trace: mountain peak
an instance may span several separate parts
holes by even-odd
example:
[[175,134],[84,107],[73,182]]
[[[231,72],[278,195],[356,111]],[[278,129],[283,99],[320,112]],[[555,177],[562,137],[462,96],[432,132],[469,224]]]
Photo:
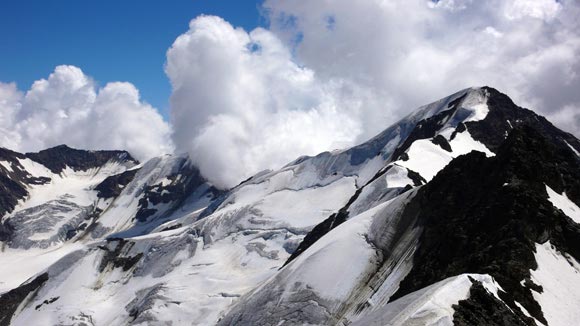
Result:
[[123,164],[136,165],[140,163],[130,155],[127,151],[117,150],[85,150],[75,149],[63,144],[48,149],[42,150],[36,153],[25,153],[26,157],[49,168],[52,172],[57,174],[63,171],[67,166],[75,170],[87,170],[91,168],[99,167],[110,161]]

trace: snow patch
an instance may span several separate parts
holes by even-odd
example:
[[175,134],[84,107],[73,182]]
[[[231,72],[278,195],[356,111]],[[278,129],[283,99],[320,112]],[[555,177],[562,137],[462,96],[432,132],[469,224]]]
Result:
[[2,160],[0,161],[0,165],[2,165],[7,171],[11,173],[14,172],[12,167],[11,162]]
[[414,185],[413,181],[408,177],[408,173],[409,173],[407,169],[398,165],[394,164],[385,174],[386,183],[388,188],[403,188],[408,185]]
[[565,142],[570,149],[578,156],[580,156],[580,153],[572,146],[567,142],[565,140]]
[[375,251],[367,241],[365,237],[376,213],[389,203],[383,203],[345,222],[334,229],[327,235],[321,238],[287,267],[290,279],[285,283],[291,285],[301,282],[304,286],[312,289],[323,298],[340,301],[345,299],[358,284],[368,265],[377,259]]
[[430,139],[422,139],[414,142],[407,152],[409,159],[406,161],[397,161],[396,163],[420,174],[424,178],[429,181],[453,159],[452,155],[442,149],[437,145],[433,144]]
[[456,134],[455,138],[449,143],[452,149],[452,153],[453,157],[455,157],[469,153],[474,150],[476,151],[483,152],[488,158],[496,155],[492,152],[482,143],[473,139],[469,131],[464,131]]
[[354,178],[348,177],[339,180],[325,187],[311,188],[305,189],[301,191],[287,190],[282,190],[274,193],[268,196],[254,207],[262,211],[265,217],[269,217],[299,228],[315,225],[320,222],[345,205],[355,191]]
[[562,255],[549,241],[543,244],[536,244],[536,251],[535,258],[538,264],[538,269],[530,271],[532,279],[535,283],[543,287],[543,293],[532,292],[535,300],[540,304],[545,318],[550,326],[562,326],[577,325],[580,320],[580,283],[580,264],[574,259],[566,254]]
[[548,186],[546,184],[546,190],[548,194],[548,198],[551,203],[557,208],[561,210],[576,223],[580,223],[580,208],[573,202],[567,197],[565,192],[561,195],[557,193]]
[[76,243],[74,244],[68,244],[48,250],[44,250],[36,248],[32,248],[27,250],[19,249],[4,248],[0,253],[0,280],[0,294],[17,287],[24,282],[68,254],[83,247],[81,244]]
[[414,142],[407,151],[409,159],[405,161],[401,160],[397,161],[396,163],[418,173],[424,178],[429,181],[450,162],[457,157],[469,153],[474,150],[482,152],[488,157],[496,155],[488,149],[485,145],[478,141],[474,140],[467,130],[456,134],[455,138],[449,142],[452,150],[450,153],[439,146],[435,144],[429,139],[421,139]]
[[489,111],[487,103],[487,99],[488,95],[483,89],[474,89],[467,93],[466,97],[461,104],[461,108],[468,109],[471,113],[463,122],[475,121],[479,121],[485,119]]

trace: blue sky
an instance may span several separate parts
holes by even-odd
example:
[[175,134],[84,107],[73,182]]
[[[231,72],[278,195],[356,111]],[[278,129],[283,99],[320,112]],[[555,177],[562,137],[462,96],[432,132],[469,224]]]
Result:
[[20,0],[16,1],[2,1],[0,5],[0,82],[16,82],[22,91],[28,89],[34,80],[47,77],[58,64],[76,65],[102,85],[110,81],[129,81],[137,86],[143,99],[158,108],[166,118],[171,88],[163,69],[166,51],[178,35],[187,31],[189,21],[200,14],[219,15],[236,26],[249,30],[266,23],[259,13],[259,0],[174,0],[170,1],[150,0],[111,0],[89,1],[63,0],[54,1],[38,0]]

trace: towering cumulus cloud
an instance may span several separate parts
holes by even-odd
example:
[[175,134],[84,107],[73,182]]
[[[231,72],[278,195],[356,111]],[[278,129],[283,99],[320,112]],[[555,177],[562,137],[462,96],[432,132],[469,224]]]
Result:
[[20,92],[14,84],[0,84],[0,139],[2,146],[21,151],[34,151],[61,144],[87,149],[125,149],[141,160],[172,151],[170,139],[170,127],[153,107],[140,101],[138,91],[132,84],[119,82],[109,83],[102,88],[97,88],[91,79],[75,66],[58,66],[48,78],[36,81],[26,93]]
[[264,29],[258,28],[249,33],[241,29],[236,29],[220,18],[211,16],[201,16],[192,21],[188,32],[178,37],[168,52],[166,70],[174,89],[171,99],[174,138],[177,148],[188,152],[205,175],[217,185],[223,187],[232,186],[261,169],[279,166],[303,154],[315,154],[321,151],[351,144],[361,130],[355,112],[349,113],[347,109],[356,106],[334,94],[342,85],[320,83],[314,72],[295,63],[289,50],[275,35]]

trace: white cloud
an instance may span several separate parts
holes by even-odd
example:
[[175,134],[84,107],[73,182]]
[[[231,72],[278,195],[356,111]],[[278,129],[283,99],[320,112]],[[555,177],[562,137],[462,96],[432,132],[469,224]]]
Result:
[[558,1],[552,0],[513,0],[507,4],[505,13],[508,19],[517,19],[525,17],[532,17],[545,20],[550,20],[554,18],[562,8],[562,6]]
[[232,186],[262,169],[280,166],[304,154],[316,154],[324,150],[351,144],[355,136],[360,133],[360,126],[345,109],[350,108],[357,109],[358,103],[348,103],[348,95],[341,97],[334,95],[344,85],[319,82],[312,70],[300,66],[293,61],[290,51],[277,37],[267,30],[259,28],[248,33],[241,29],[236,29],[220,18],[211,16],[202,16],[191,21],[189,31],[178,38],[168,52],[166,70],[174,89],[171,99],[171,111],[174,130],[174,141],[180,150],[187,151],[206,176],[219,186],[225,187]]
[[20,141],[20,135],[13,129],[15,115],[20,109],[23,95],[17,88],[15,83],[6,84],[0,82],[0,145],[9,148],[17,148]]
[[560,110],[554,112],[548,115],[547,117],[550,121],[559,126],[565,130],[580,130],[580,106],[576,106],[571,104],[565,106]]
[[[310,154],[364,141],[419,106],[469,86],[489,85],[507,93],[518,103],[555,119],[559,126],[580,135],[578,116],[570,113],[580,106],[580,80],[578,76],[580,51],[580,4],[572,0],[490,0],[486,1],[456,0],[427,1],[423,0],[345,0],[323,1],[267,0],[263,5],[270,21],[269,30],[259,28],[249,32],[234,27],[218,17],[200,16],[191,22],[189,31],[179,37],[168,51],[166,70],[173,86],[171,101],[175,143],[179,150],[189,152],[206,176],[221,186],[230,186],[261,169],[278,167],[302,154]],[[566,122],[563,116],[575,119],[575,123]]]
[[35,151],[62,144],[85,149],[125,149],[141,160],[172,151],[169,126],[154,108],[140,100],[138,90],[131,83],[109,83],[100,89],[96,87],[95,83],[78,68],[73,66],[58,66],[48,79],[37,80],[25,94],[19,92],[14,84],[0,84],[0,136],[1,146],[21,151]]
[[[413,108],[467,86],[490,85],[507,93],[518,103],[531,108],[545,115],[552,115],[571,106],[580,108],[580,78],[578,74],[580,66],[580,2],[572,0],[490,0],[484,1],[460,0],[431,2],[422,0],[363,0],[354,5],[350,0],[318,1],[266,0],[264,5],[270,14],[271,30],[289,45],[298,37],[301,41],[295,45],[296,59],[317,73],[320,80],[336,78],[350,81],[369,90],[387,104],[384,108],[375,108],[371,110],[386,110],[394,114],[376,123],[362,121],[368,131],[374,133]],[[332,16],[334,22],[332,30],[326,28],[325,17]],[[567,129],[579,136],[580,129]],[[575,124],[559,125],[565,129]]]

